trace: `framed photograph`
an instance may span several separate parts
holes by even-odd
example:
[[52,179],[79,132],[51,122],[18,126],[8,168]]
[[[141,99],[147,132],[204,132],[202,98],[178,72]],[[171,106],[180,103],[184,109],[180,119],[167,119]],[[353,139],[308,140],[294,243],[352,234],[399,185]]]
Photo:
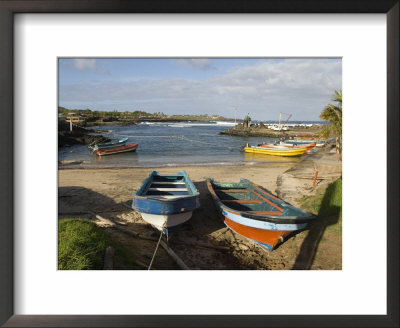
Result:
[[[398,181],[398,135],[398,85],[399,1],[354,1],[338,4],[334,1],[301,2],[294,0],[279,2],[186,3],[97,1],[86,3],[63,1],[0,1],[1,59],[2,150],[1,162],[0,277],[0,323],[5,326],[164,326],[228,325],[253,326],[398,326]],[[222,88],[221,79],[256,81],[258,87],[270,88],[274,78],[282,85],[291,81],[282,77],[290,71],[293,80],[298,70],[301,81],[306,74],[311,88],[340,88],[340,113],[343,88],[345,107],[343,127],[343,255],[337,264],[311,265],[298,258],[292,267],[283,261],[264,266],[252,258],[251,267],[223,266],[230,261],[216,256],[210,266],[194,265],[189,251],[183,259],[197,270],[183,271],[155,262],[160,270],[68,270],[60,266],[58,219],[82,211],[107,222],[106,209],[117,205],[131,207],[133,198],[117,195],[120,181],[134,191],[133,205],[145,221],[157,227],[153,213],[144,212],[140,183],[145,178],[146,162],[158,160],[140,149],[140,144],[157,151],[144,137],[154,121],[174,114],[174,106],[191,106],[190,114],[215,114],[194,128],[190,119],[151,129],[153,139],[177,128],[187,132],[173,133],[171,144],[181,149],[182,156],[170,149],[171,158],[159,159],[175,165],[185,164],[185,145],[212,143],[215,125],[229,123],[225,118],[240,119],[240,129],[256,129],[265,123],[256,111],[261,105],[252,101],[251,92],[237,93]],[[93,157],[74,146],[58,151],[60,122],[67,123],[66,130],[79,126],[82,121],[105,122],[98,132],[105,131],[108,121],[133,119],[124,104],[124,92],[137,99],[137,127],[121,126],[113,130],[113,140],[92,140]],[[186,175],[150,176],[152,199],[189,190],[204,192],[208,175],[223,176],[223,170],[192,170],[190,174],[195,186]],[[204,97],[188,104],[177,96],[183,89],[190,95],[190,85],[172,80],[179,75],[187,77],[188,68],[200,80],[213,82],[220,95],[226,95],[232,108],[217,110],[224,106],[217,97],[205,102],[212,94],[208,88],[200,89]],[[265,97],[271,107],[282,105],[277,129],[283,129],[296,109],[288,93],[296,90],[310,102],[296,104],[305,121],[309,103],[318,103],[316,90],[308,94],[297,84],[286,88],[287,100],[281,92],[279,99]],[[257,200],[241,198],[229,188],[210,181],[217,205],[221,190],[231,203],[265,202],[279,210],[265,190],[256,190]],[[131,165],[133,161],[145,166],[145,170],[115,170],[115,177],[98,171],[59,170],[62,166]],[[259,171],[248,168],[246,177],[261,185],[268,185],[268,168],[257,178]],[[231,218],[223,211],[228,231],[249,233],[238,226],[237,211]],[[238,154],[218,150],[205,164],[224,161]],[[90,109],[115,108],[115,115],[80,111],[78,117],[70,108]],[[153,106],[146,93],[159,96],[166,113]],[[191,230],[208,212],[197,213],[195,196]],[[257,149],[283,152],[284,143],[275,147],[261,142]],[[258,246],[275,248],[275,244],[258,240],[253,229],[250,233]],[[241,242],[237,252],[245,254],[255,246]],[[135,263],[143,267],[153,263],[154,255]],[[158,237],[146,230],[146,237],[154,247]],[[289,243],[283,243],[274,254],[289,252]],[[109,152],[127,152],[116,163]],[[260,214],[258,208],[246,205],[252,218]],[[138,140],[137,152],[127,151],[133,139]],[[190,206],[189,197],[181,197],[179,207]],[[188,266],[180,260],[178,251],[174,258],[182,269]],[[150,76],[156,68],[164,74],[163,78]],[[141,82],[130,79],[130,72],[135,71]],[[189,132],[201,128],[201,139]],[[250,108],[237,116],[237,106]],[[169,225],[157,228],[168,236]],[[202,112],[201,106],[212,108],[213,112]],[[122,227],[133,227],[121,218]],[[161,93],[167,83],[168,96]],[[98,178],[98,183],[81,183]],[[286,68],[277,71],[274,63]],[[216,76],[212,70],[227,73]],[[118,81],[129,82],[129,89]],[[118,76],[117,82],[106,76]],[[203,161],[200,153],[195,162]],[[141,175],[139,182],[131,177]],[[85,87],[90,79],[91,90]]]

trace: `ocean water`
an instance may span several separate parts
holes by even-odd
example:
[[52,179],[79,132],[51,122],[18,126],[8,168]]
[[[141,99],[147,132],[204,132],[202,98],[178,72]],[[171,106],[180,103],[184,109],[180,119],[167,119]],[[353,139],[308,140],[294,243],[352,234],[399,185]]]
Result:
[[237,165],[266,163],[296,163],[302,159],[298,157],[292,158],[244,153],[243,148],[247,143],[254,145],[263,142],[274,142],[278,139],[258,137],[241,137],[221,135],[218,133],[232,127],[224,124],[191,122],[177,123],[162,123],[144,122],[142,124],[125,126],[114,125],[95,127],[93,129],[104,131],[103,135],[112,138],[128,137],[128,143],[139,143],[137,151],[105,156],[98,156],[92,153],[86,145],[77,145],[59,148],[59,167],[75,166],[91,168],[96,167],[153,167],[193,165]]

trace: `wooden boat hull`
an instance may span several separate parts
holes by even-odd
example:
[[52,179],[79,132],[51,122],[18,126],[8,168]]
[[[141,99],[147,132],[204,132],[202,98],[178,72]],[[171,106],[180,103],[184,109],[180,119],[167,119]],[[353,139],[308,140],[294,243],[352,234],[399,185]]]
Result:
[[311,214],[295,207],[281,200],[266,190],[245,179],[241,179],[239,183],[220,183],[216,182],[212,179],[207,179],[207,185],[217,209],[224,219],[224,223],[235,232],[243,236],[256,242],[268,250],[273,250],[277,244],[283,241],[285,237],[294,231],[305,229],[308,224],[316,218]]
[[121,153],[134,151],[137,149],[138,145],[139,144],[128,144],[130,145],[125,145],[109,148],[100,149],[96,151],[96,155],[100,156],[116,154]]
[[268,250],[272,250],[281,242],[283,242],[285,237],[291,233],[291,231],[281,231],[267,230],[255,228],[240,224],[225,217],[224,223],[228,227],[233,231],[247,238],[256,242]]
[[305,145],[303,144],[315,143],[315,147],[319,147],[318,148],[325,146],[327,142],[326,140],[303,140],[299,139],[301,140],[285,140],[284,143],[288,144]]
[[244,147],[244,151],[250,153],[264,154],[268,155],[279,156],[289,156],[287,157],[299,156],[303,155],[306,151],[307,149],[306,147],[302,148],[298,148],[294,149],[281,147],[282,148],[268,148],[264,147],[248,146],[248,145]]
[[[259,218],[251,219],[253,218],[244,216],[247,214],[240,212],[225,208],[226,209],[221,209],[221,213],[223,217],[227,218],[241,225],[245,225],[252,228],[273,231],[293,231],[305,229],[308,223],[280,223],[279,220],[272,221],[274,222],[261,220]],[[270,213],[268,215],[276,218],[281,215],[276,211],[268,211],[270,212],[265,211],[264,213]]]
[[258,145],[258,147],[260,147],[270,149],[299,149],[306,148],[306,153],[311,151],[316,145],[314,144],[301,144],[303,145],[290,144],[282,143],[282,142],[279,144],[267,144],[263,143]]
[[306,152],[310,152],[316,145],[315,143],[302,144],[298,144],[300,145],[294,143],[294,144],[287,143],[281,142],[280,145],[288,148],[292,148],[294,149],[298,148],[302,148],[306,147],[307,148]]
[[[160,231],[166,228],[166,229],[170,229],[177,226],[182,224],[189,220],[192,216],[193,211],[187,211],[189,212],[185,212],[176,214],[162,215],[152,214],[141,212],[141,217],[142,215],[143,220],[150,224],[158,230]],[[164,226],[164,224],[166,221],[168,225]]]
[[199,197],[199,193],[194,185],[185,172],[181,171],[174,175],[160,175],[157,171],[153,171],[147,179],[143,182],[141,187],[133,195],[132,208],[139,212],[144,220],[159,230],[163,230],[163,228],[171,228],[179,225],[190,219],[194,210],[200,206]]
[[283,142],[287,144],[298,145],[302,145],[314,143],[318,143],[317,142],[316,140],[286,140]]

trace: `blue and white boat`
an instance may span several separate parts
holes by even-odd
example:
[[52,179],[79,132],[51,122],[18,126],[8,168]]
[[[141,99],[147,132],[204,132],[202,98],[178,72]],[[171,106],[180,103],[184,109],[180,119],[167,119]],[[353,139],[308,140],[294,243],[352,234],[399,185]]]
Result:
[[141,186],[133,195],[133,199],[132,208],[139,212],[144,220],[156,228],[161,231],[180,225],[190,219],[194,210],[200,206],[199,193],[185,171],[180,171],[176,174],[172,175],[161,175],[156,171],[152,171],[149,176],[143,182]]

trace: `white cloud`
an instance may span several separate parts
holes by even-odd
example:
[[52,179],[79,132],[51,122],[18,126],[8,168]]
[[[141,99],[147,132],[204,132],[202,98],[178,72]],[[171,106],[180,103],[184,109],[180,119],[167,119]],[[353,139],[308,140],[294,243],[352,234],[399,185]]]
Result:
[[90,104],[90,108],[105,109],[117,108],[121,110],[128,110],[138,107],[150,112],[163,112],[169,114],[179,113],[208,114],[221,114],[229,117],[233,117],[233,107],[237,106],[239,110],[239,116],[249,113],[253,119],[273,120],[279,118],[279,112],[289,113],[293,115],[291,120],[318,120],[320,113],[325,105],[331,101],[331,97],[335,89],[341,89],[342,68],[340,60],[314,59],[289,59],[280,61],[266,61],[253,66],[239,67],[231,70],[225,74],[221,74],[205,80],[178,79],[174,78],[126,82],[86,84],[65,86],[60,86],[60,105],[85,108]]
[[86,70],[95,69],[96,67],[96,59],[73,59],[73,67],[79,70]]

